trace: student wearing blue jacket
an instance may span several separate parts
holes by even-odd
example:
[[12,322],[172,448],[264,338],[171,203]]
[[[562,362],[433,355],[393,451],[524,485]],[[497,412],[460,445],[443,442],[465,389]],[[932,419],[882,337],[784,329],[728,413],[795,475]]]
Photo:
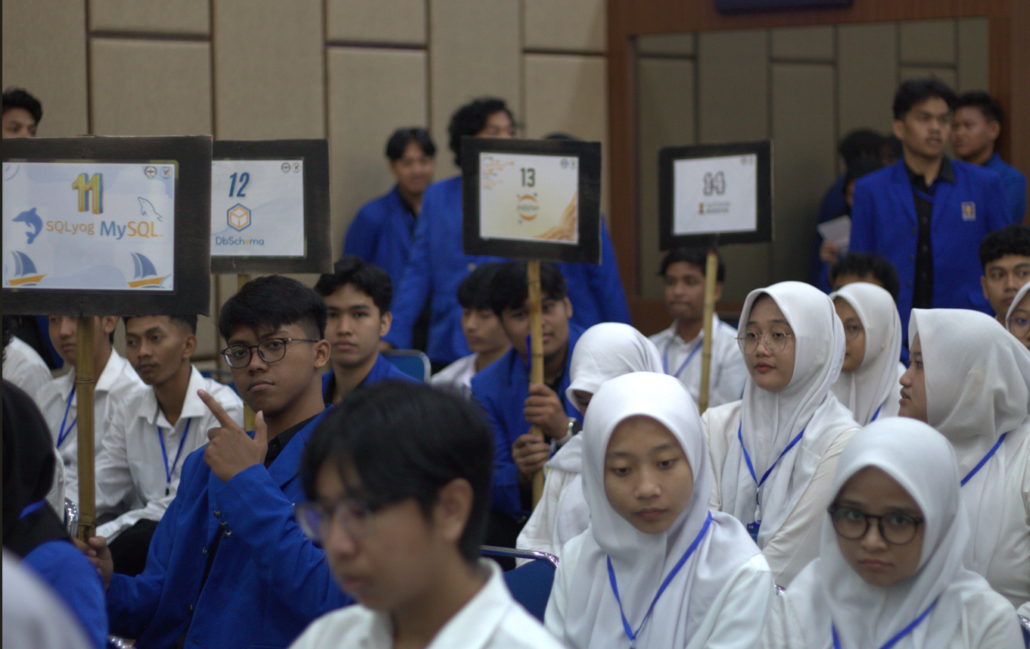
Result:
[[901,283],[897,305],[906,334],[911,308],[968,308],[990,313],[980,285],[979,245],[987,232],[1007,226],[1009,219],[1004,203],[1004,195],[999,177],[993,171],[947,158],[943,152],[950,133],[955,93],[936,78],[905,81],[895,94],[893,132],[903,143],[903,159],[855,182],[850,251],[878,253],[896,267]]
[[[495,441],[494,471],[491,492],[491,524],[487,543],[514,547],[514,542],[531,509],[530,496],[532,478],[550,457],[553,445],[561,446],[581,429],[582,414],[565,396],[570,383],[570,365],[573,349],[584,331],[570,322],[574,308],[567,295],[565,280],[556,264],[540,263],[541,282],[545,385],[529,386],[528,351],[529,318],[527,300],[526,262],[509,262],[499,269],[491,284],[491,307],[498,316],[512,347],[506,354],[476,375],[471,382],[473,395],[483,407],[492,425]],[[529,434],[530,425],[540,426],[545,440]]]
[[115,573],[105,539],[93,537],[87,550],[107,585],[107,610],[113,634],[137,638],[138,647],[287,647],[318,615],[353,602],[334,581],[323,551],[305,536],[295,519],[293,505],[304,500],[298,465],[308,439],[326,412],[321,396],[321,375],[331,353],[325,337],[326,306],[318,294],[293,279],[267,275],[250,282],[222,307],[218,329],[229,346],[223,351],[243,400],[258,413],[253,435],[244,432],[205,391],[199,394],[223,426],[205,432],[211,441],[186,458],[177,494],[155,531],[144,572],[135,578]]
[[[423,209],[416,226],[407,268],[398,283],[397,298],[393,307],[394,325],[384,341],[397,348],[411,348],[413,328],[427,301],[431,307],[427,354],[436,365],[445,365],[471,353],[466,344],[461,325],[462,309],[456,297],[460,284],[473,269],[486,262],[505,260],[494,257],[465,255],[462,246],[462,178],[458,176],[430,185],[423,199]],[[599,266],[587,264],[559,264],[568,282],[569,295],[576,308],[575,324],[585,328],[602,321],[629,322],[629,312],[607,227],[602,223],[602,262]],[[487,98],[477,100],[459,109],[452,118],[449,129],[451,147],[460,166],[460,139],[465,136],[490,137],[515,137],[514,119],[503,100]]]
[[321,275],[314,288],[315,292],[322,296],[327,308],[326,338],[330,345],[331,371],[322,375],[322,390],[324,402],[328,406],[341,401],[349,392],[385,379],[413,380],[378,353],[381,338],[390,328],[392,320],[390,309],[392,294],[391,279],[384,270],[355,256],[348,255],[335,263],[333,273]]

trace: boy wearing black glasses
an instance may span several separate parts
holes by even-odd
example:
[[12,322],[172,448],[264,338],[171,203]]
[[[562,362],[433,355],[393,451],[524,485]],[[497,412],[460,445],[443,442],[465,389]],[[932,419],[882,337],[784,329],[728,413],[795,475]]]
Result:
[[184,461],[178,492],[156,529],[144,572],[136,577],[112,574],[111,554],[102,536],[91,539],[88,547],[80,545],[99,569],[107,588],[107,606],[112,634],[137,638],[139,646],[172,647],[195,646],[245,646],[286,647],[316,616],[351,602],[333,580],[323,551],[304,536],[293,515],[293,504],[303,497],[297,470],[304,445],[326,413],[321,394],[321,373],[329,359],[329,344],[324,339],[326,312],[324,303],[314,291],[287,277],[265,276],[250,282],[222,307],[218,328],[229,346],[223,351],[243,400],[257,412],[253,440],[206,391],[199,394],[222,426],[205,432],[210,441]]

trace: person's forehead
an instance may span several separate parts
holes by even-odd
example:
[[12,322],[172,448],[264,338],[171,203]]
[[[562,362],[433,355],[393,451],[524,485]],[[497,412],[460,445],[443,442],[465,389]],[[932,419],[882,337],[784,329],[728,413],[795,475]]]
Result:
[[139,335],[152,329],[169,330],[172,321],[168,315],[154,315],[152,316],[137,316],[129,318],[126,324],[126,334]]
[[428,156],[419,143],[413,140],[408,142],[402,155],[402,159],[418,159],[424,157],[432,158],[432,156]]
[[956,109],[954,116],[957,121],[977,121],[986,122],[986,118],[983,112],[979,107],[973,106],[964,106]]
[[684,261],[677,261],[670,264],[666,271],[666,276],[699,276],[703,275],[701,267],[690,262]]
[[330,295],[323,298],[326,303],[329,307],[340,309],[349,309],[357,306],[374,307],[374,302],[371,296],[359,288],[352,284],[346,284],[339,287]]
[[938,97],[931,97],[913,105],[909,114],[928,113],[935,115],[943,115],[951,112],[946,101],[942,98]]
[[238,325],[232,329],[229,339],[230,342],[251,343],[255,343],[260,340],[272,337],[292,337],[303,333],[302,327],[296,323],[281,324],[278,328],[264,327],[255,328],[249,325]]
[[1030,256],[1009,254],[1006,254],[999,258],[988,262],[988,268],[1001,268],[1010,269],[1024,265],[1030,265]]
[[34,124],[35,121],[29,111],[20,107],[12,107],[3,111],[2,119],[10,121],[16,121],[23,123]]

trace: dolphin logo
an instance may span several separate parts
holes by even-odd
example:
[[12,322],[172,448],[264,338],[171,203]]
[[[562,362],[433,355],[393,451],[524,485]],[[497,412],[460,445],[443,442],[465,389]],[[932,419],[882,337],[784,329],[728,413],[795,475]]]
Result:
[[141,215],[145,217],[155,218],[159,221],[163,221],[163,217],[156,210],[151,202],[147,198],[138,197],[138,201],[141,209]]
[[16,222],[23,222],[33,230],[26,232],[28,244],[32,244],[42,230],[43,226],[41,218],[36,214],[36,208],[32,208],[23,212],[13,219]]

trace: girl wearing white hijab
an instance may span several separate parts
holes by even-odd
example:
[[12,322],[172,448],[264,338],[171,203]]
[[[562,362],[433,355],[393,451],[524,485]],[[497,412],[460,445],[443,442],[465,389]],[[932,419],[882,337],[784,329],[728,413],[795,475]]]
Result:
[[980,576],[962,566],[969,533],[964,506],[959,493],[959,472],[952,449],[933,429],[922,423],[901,418],[891,418],[871,424],[854,437],[842,453],[833,487],[833,505],[822,515],[820,557],[808,565],[774,604],[761,646],[771,649],[1015,649],[1022,644],[1015,610]]
[[859,427],[849,410],[837,401],[830,388],[839,376],[845,351],[845,334],[830,297],[810,285],[797,282],[784,282],[749,293],[744,305],[739,326],[742,353],[750,375],[741,401],[708,410],[704,415],[715,480],[711,507],[731,514],[746,525],[767,559],[777,584],[786,587],[797,573],[818,554],[819,532],[817,524],[831,495],[829,491],[840,452]]
[[[516,548],[542,551],[560,557],[564,544],[587,529],[591,517],[582,489],[582,438],[577,434],[560,449],[546,465],[546,474],[543,495],[517,539]],[[584,332],[574,349],[570,367],[571,382],[566,394],[568,400],[581,412],[585,413],[592,396],[605,381],[632,372],[662,372],[661,358],[654,344],[633,327],[622,323],[600,323]]]
[[845,286],[830,295],[845,331],[846,351],[841,372],[832,389],[838,401],[850,410],[859,424],[865,425],[877,419],[897,416],[900,388],[899,379],[905,368],[898,363],[902,344],[902,326],[895,302],[888,291],[870,283],[854,283]]
[[1006,315],[1006,329],[1030,350],[1030,298],[1027,297],[1030,292],[1030,283],[1023,285],[1013,300]]
[[992,587],[1017,607],[1030,601],[1030,419],[1027,412],[1030,401],[1030,352],[988,315],[968,310],[938,309],[913,309],[909,329],[912,365],[902,378],[900,415],[924,421],[948,438],[958,459],[962,496],[969,514],[972,536],[967,553],[967,566],[985,577]]
[[712,647],[745,649],[755,646],[775,593],[766,562],[738,520],[708,508],[712,478],[700,420],[691,396],[675,377],[650,373],[634,373],[607,381],[595,395],[585,419],[583,435],[583,490],[592,514],[589,529],[566,545],[545,615],[546,626],[573,649],[627,648],[696,649]]

